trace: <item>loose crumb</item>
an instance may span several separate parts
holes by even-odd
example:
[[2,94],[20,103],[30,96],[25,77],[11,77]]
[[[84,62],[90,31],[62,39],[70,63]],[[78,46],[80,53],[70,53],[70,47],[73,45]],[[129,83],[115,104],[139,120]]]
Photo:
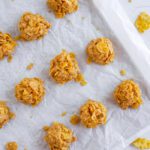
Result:
[[150,149],[150,140],[148,139],[143,138],[139,138],[135,140],[132,144],[134,146],[139,149],[143,150],[146,149]]
[[44,127],[44,131],[46,132],[46,136],[44,138],[47,143],[49,146],[50,150],[68,150],[71,144],[71,143],[75,142],[77,138],[73,135],[73,131],[68,128],[63,124],[56,122],[55,122],[50,126],[48,126]]
[[75,114],[71,116],[70,119],[70,123],[74,125],[76,125],[80,123],[80,117],[77,115]]
[[62,112],[61,116],[63,117],[64,116],[68,113],[66,112]]
[[129,0],[127,1],[131,3],[132,1],[133,0]]
[[122,69],[121,71],[120,69],[120,73],[122,76],[126,75],[126,70]]
[[12,55],[9,55],[7,59],[7,60],[9,63],[12,62],[13,58]]
[[6,145],[6,150],[18,150],[18,144],[15,142],[8,142]]
[[26,68],[27,70],[31,70],[33,68],[34,64],[32,63],[30,63]]

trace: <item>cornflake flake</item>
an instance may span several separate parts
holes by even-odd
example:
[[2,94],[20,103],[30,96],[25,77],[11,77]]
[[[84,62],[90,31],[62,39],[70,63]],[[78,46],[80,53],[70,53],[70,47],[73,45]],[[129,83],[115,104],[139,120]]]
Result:
[[147,12],[144,12],[140,13],[140,14],[137,18],[135,22],[135,25],[138,30],[138,31],[142,33],[150,28],[150,18],[149,14],[145,13]]
[[143,138],[139,138],[137,139],[131,144],[137,148],[142,150],[143,149],[150,149],[150,140]]
[[15,142],[8,142],[6,145],[6,150],[18,150],[18,144]]

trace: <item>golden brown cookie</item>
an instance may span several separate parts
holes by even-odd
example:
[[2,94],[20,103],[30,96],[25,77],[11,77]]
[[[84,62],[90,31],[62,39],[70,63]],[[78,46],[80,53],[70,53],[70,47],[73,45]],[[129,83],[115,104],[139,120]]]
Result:
[[105,65],[110,63],[113,62],[115,54],[114,51],[111,41],[107,38],[106,38],[102,37],[104,38],[99,38],[91,41],[88,45],[86,49],[86,50],[88,57],[88,63],[91,63],[92,61],[96,63],[101,65]]
[[17,45],[15,40],[14,40],[10,34],[6,33],[4,33],[0,32],[0,60],[1,60],[6,56],[10,56],[13,52],[16,45]]
[[54,122],[51,126],[47,127],[44,127],[44,129],[46,132],[45,141],[48,143],[50,150],[68,150],[72,142],[76,141],[76,137],[73,136],[73,131],[72,131],[69,129],[64,125],[60,123],[56,122]]
[[64,50],[52,60],[50,64],[50,69],[49,74],[56,82],[60,84],[64,84],[72,80],[76,80],[75,81],[80,83],[81,85],[85,85],[86,83],[86,81],[85,81],[83,76],[80,71],[77,60],[76,61],[75,54],[73,53],[69,53]]
[[74,12],[78,10],[78,0],[48,0],[47,3],[48,6],[50,10],[52,10],[57,18],[62,18],[67,14],[73,13]]
[[102,125],[106,123],[107,115],[107,110],[103,104],[99,102],[91,100],[88,100],[82,107],[81,105],[80,112],[80,118],[83,125],[88,128],[94,128],[98,126],[98,125]]
[[137,83],[136,83],[132,80],[126,80],[122,82],[121,82],[116,88],[114,92],[114,97],[119,106],[123,109],[127,109],[128,107],[135,108],[135,109],[139,107],[142,103],[141,92],[139,87]]
[[0,128],[1,128],[6,124],[12,119],[15,117],[15,114],[11,112],[9,108],[6,104],[6,102],[2,101],[0,101]]
[[16,84],[15,91],[15,95],[17,99],[18,100],[23,103],[26,104],[34,106],[39,104],[42,100],[45,94],[44,82],[39,78],[24,78],[17,86]]
[[18,144],[15,142],[8,142],[6,145],[6,150],[18,150]]
[[47,21],[46,22],[45,18],[38,14],[33,14],[29,12],[25,12],[27,13],[24,13],[20,20],[18,27],[19,27],[20,35],[20,39],[28,41],[40,39],[41,38],[48,33],[49,28],[51,28],[51,24]]

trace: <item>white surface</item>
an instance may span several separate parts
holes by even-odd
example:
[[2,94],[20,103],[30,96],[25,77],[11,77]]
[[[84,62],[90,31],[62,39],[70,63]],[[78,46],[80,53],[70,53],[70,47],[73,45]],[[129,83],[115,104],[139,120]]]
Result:
[[[46,1],[40,0],[30,0],[30,2],[17,0],[6,0],[1,2],[0,7],[0,27],[3,32],[9,32],[14,35],[18,35],[17,26],[18,20],[24,11],[31,11],[35,13],[39,13],[47,18],[47,20],[51,22],[53,26],[48,35],[42,40],[31,42],[19,42],[15,52],[13,61],[9,64],[6,59],[0,62],[0,98],[4,100],[8,100],[8,103],[12,110],[12,111],[16,113],[16,119],[12,121],[0,131],[0,149],[4,149],[5,143],[9,141],[17,141],[19,145],[19,150],[23,150],[26,145],[28,150],[48,150],[47,144],[43,140],[44,133],[41,128],[45,125],[49,125],[54,121],[60,121],[72,129],[79,140],[71,146],[71,150],[121,150],[128,146],[130,142],[141,134],[150,130],[150,115],[149,86],[150,67],[148,59],[150,57],[150,53],[144,43],[138,35],[135,29],[122,9],[116,0],[112,2],[109,0],[86,0],[80,0],[80,8],[78,12],[68,16],[64,19],[57,20],[52,14],[48,12],[46,5]],[[72,82],[62,86],[56,84],[48,77],[49,62],[53,57],[60,53],[63,48],[76,53],[80,67],[89,85],[82,87],[76,83]],[[105,104],[108,110],[108,121],[106,126],[102,126],[95,129],[87,129],[82,126],[72,126],[69,122],[70,115],[79,110],[79,107],[89,98],[101,101]],[[46,95],[42,103],[38,106],[34,108],[21,104],[15,100],[14,93],[14,88],[16,84],[25,77],[35,77],[33,76],[40,77],[45,81],[46,91]],[[115,103],[112,97],[112,93],[117,84],[121,81],[129,78],[131,78],[138,82],[142,90],[144,103],[138,110],[133,110],[129,109],[125,111],[121,110]],[[116,55],[114,63],[108,66],[99,66],[95,64],[87,65],[86,60],[85,47],[91,39],[101,36],[107,36],[112,40]],[[26,66],[32,62],[36,65],[35,66],[32,71],[27,71]],[[128,74],[124,77],[120,76],[119,71],[122,69],[126,69]],[[67,111],[67,116],[62,118],[60,115],[63,111]],[[96,5],[92,3],[96,1]],[[124,17],[125,21],[121,18]]]

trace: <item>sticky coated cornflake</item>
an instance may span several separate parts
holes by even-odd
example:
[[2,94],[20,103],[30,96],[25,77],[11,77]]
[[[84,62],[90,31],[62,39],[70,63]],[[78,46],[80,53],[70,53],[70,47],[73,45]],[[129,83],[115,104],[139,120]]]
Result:
[[81,105],[80,112],[80,116],[81,122],[85,127],[90,128],[94,128],[98,126],[99,125],[104,125],[106,123],[107,117],[107,110],[104,105],[100,102],[94,101],[92,100],[88,100],[82,107]]
[[137,83],[136,83],[132,80],[126,80],[122,82],[116,87],[116,88],[114,92],[114,97],[119,106],[123,109],[128,109],[126,108],[130,107],[134,109],[137,109],[143,102],[142,100],[141,93],[140,89]]
[[10,34],[6,33],[4,33],[0,32],[0,60],[2,60],[5,56],[9,56],[13,53],[14,49],[16,46],[17,45],[15,40],[14,40]]
[[78,0],[48,0],[47,3],[47,4],[49,8],[49,9],[53,11],[57,19],[58,18],[62,18],[67,14],[73,13],[74,12],[78,10]]
[[32,40],[36,40],[41,38],[45,36],[48,32],[49,28],[51,28],[51,24],[47,21],[46,22],[45,18],[38,14],[34,14],[29,12],[25,12],[27,13],[24,13],[20,20],[19,25],[20,36],[18,37],[22,40],[30,41]]
[[139,149],[143,150],[144,149],[150,149],[150,140],[143,138],[139,138],[135,140],[132,144],[134,146]]
[[6,150],[18,150],[18,144],[15,142],[8,142],[6,145]]
[[64,50],[52,60],[50,64],[50,69],[49,74],[53,79],[55,81],[60,84],[64,84],[72,80],[73,80],[80,83],[82,85],[86,85],[86,82],[79,68],[78,63],[75,57],[75,54],[73,53],[68,53],[68,52]]
[[77,115],[75,114],[70,117],[70,122],[72,125],[76,125],[80,123],[80,117]]
[[24,78],[17,86],[16,84],[15,91],[15,95],[17,99],[18,100],[23,103],[26,104],[34,106],[38,105],[42,100],[45,94],[44,82],[39,78]]
[[12,119],[15,117],[15,114],[11,112],[9,108],[6,104],[6,102],[2,101],[0,101],[0,128],[1,128],[5,125]]
[[31,70],[33,68],[34,64],[32,63],[30,63],[26,68],[27,70]]
[[138,30],[138,31],[142,33],[150,28],[150,18],[149,14],[145,13],[147,12],[144,12],[140,13],[140,14],[137,18],[135,22],[135,25]]
[[68,150],[72,142],[76,141],[76,137],[73,136],[73,131],[68,128],[63,124],[56,122],[55,122],[50,126],[44,127],[45,133],[46,131],[46,136],[44,138],[47,143],[49,146],[50,150]]
[[114,51],[111,41],[107,38],[102,37],[104,38],[99,38],[91,41],[88,45],[86,49],[87,55],[88,57],[87,62],[90,63],[93,61],[94,62],[101,65],[111,64],[109,63],[113,62],[115,54]]

